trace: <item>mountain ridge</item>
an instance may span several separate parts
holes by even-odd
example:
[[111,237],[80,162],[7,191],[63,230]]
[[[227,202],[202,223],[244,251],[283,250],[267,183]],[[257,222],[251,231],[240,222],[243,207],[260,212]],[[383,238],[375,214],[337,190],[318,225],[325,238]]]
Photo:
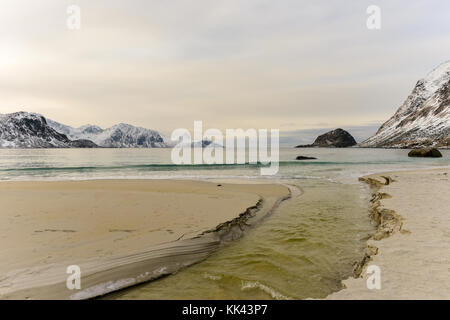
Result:
[[100,147],[119,148],[158,148],[167,146],[160,134],[156,131],[123,123],[104,129],[94,125],[85,125],[78,128],[74,128],[49,119],[40,114],[21,111],[8,114],[0,114],[0,148],[96,148]]
[[90,140],[102,147],[113,148],[163,148],[168,146],[162,137],[157,131],[122,123],[120,123],[111,127],[104,129],[96,125],[84,125],[77,128],[62,124],[53,120],[49,119],[49,125],[58,131],[65,133],[69,138],[76,139],[85,139]]
[[83,139],[77,139],[71,140],[64,134],[57,131],[49,126],[45,117],[35,113],[18,112],[9,114],[0,114],[0,148],[93,148],[98,146],[91,141]]

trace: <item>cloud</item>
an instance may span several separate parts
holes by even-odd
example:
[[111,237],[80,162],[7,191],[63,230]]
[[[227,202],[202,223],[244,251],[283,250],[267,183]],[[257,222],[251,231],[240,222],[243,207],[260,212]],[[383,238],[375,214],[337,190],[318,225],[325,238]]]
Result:
[[[450,49],[450,23],[446,16],[450,5],[441,1],[377,1],[382,10],[382,30],[370,31],[365,27],[366,9],[372,1],[298,1],[238,0],[158,1],[81,0],[75,1],[43,0],[33,5],[23,0],[3,0],[0,15],[0,68],[0,113],[11,112],[21,109],[42,113],[53,119],[76,126],[91,122],[106,127],[121,121],[168,132],[177,127],[191,127],[194,120],[203,120],[206,127],[229,128],[280,128],[287,131],[309,128],[356,126],[387,119],[405,99],[417,80],[442,61],[447,60]],[[75,3],[82,8],[82,30],[70,32],[66,27],[66,6]]]

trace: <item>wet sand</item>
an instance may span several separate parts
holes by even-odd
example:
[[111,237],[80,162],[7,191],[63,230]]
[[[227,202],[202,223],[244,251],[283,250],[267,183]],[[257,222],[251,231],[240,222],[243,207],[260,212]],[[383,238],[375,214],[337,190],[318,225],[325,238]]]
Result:
[[[286,186],[275,184],[224,184],[194,181],[154,180],[96,180],[91,181],[27,182],[4,182],[0,183],[0,288],[0,299],[85,299],[156,278],[202,260],[224,243],[239,237],[248,225],[256,223],[275,208],[281,201],[291,194]],[[67,275],[66,270],[69,265],[78,265],[81,269],[81,290],[68,290],[66,284]]]
[[[368,176],[362,179],[374,186],[374,197],[372,202],[371,215],[379,224],[378,229],[373,239],[369,241],[368,253],[359,278],[352,278],[344,281],[345,289],[330,295],[327,299],[450,299],[450,168],[411,171],[393,172]],[[368,289],[367,282],[374,284],[374,271],[368,267],[379,266],[381,288]]]

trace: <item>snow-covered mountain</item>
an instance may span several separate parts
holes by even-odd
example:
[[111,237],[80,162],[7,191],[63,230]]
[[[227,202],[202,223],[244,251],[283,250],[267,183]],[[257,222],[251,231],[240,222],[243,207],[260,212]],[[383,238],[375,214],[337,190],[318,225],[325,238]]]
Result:
[[125,148],[140,148],[167,147],[162,137],[156,131],[125,124],[119,124],[109,128],[103,129],[94,125],[87,125],[77,128],[73,128],[69,126],[50,120],[39,114],[24,112],[18,112],[9,114],[0,115],[0,148],[93,148],[98,147]]
[[429,146],[445,148],[450,148],[450,60],[440,65],[426,76],[424,79],[418,81],[412,92],[403,104],[391,118],[381,126],[375,135],[358,145],[362,147],[408,148]]
[[156,131],[121,123],[106,129],[103,129],[95,125],[85,125],[78,128],[74,128],[49,119],[48,122],[53,129],[66,135],[71,139],[85,139],[90,140],[102,147],[115,148],[154,148],[167,147],[167,146],[160,134]]
[[59,132],[49,126],[45,118],[39,114],[23,112],[17,112],[15,113],[0,115],[0,148],[87,148],[98,147],[92,141],[76,139],[71,140],[66,135]]

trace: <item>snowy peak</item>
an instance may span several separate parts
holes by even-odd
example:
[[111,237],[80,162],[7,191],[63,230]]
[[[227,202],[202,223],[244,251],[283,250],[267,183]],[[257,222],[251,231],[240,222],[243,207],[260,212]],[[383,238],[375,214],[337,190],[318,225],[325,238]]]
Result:
[[99,126],[93,125],[85,125],[78,128],[82,134],[98,134],[102,132],[103,132],[103,128],[102,130]]
[[428,74],[425,78],[418,81],[415,87],[404,103],[390,119],[382,125],[376,134],[362,143],[358,146],[366,147],[408,148],[429,146],[450,148],[450,60],[440,65]]
[[446,61],[448,62],[443,63],[436,68],[432,71],[423,79],[418,81],[421,82],[426,92],[431,94],[434,93],[444,86],[449,81],[450,77],[450,61]]
[[102,146],[109,147],[113,147],[126,148],[130,147],[139,148],[151,148],[166,147],[162,137],[156,131],[121,123],[105,130],[96,137],[93,137],[94,141],[98,141]]

